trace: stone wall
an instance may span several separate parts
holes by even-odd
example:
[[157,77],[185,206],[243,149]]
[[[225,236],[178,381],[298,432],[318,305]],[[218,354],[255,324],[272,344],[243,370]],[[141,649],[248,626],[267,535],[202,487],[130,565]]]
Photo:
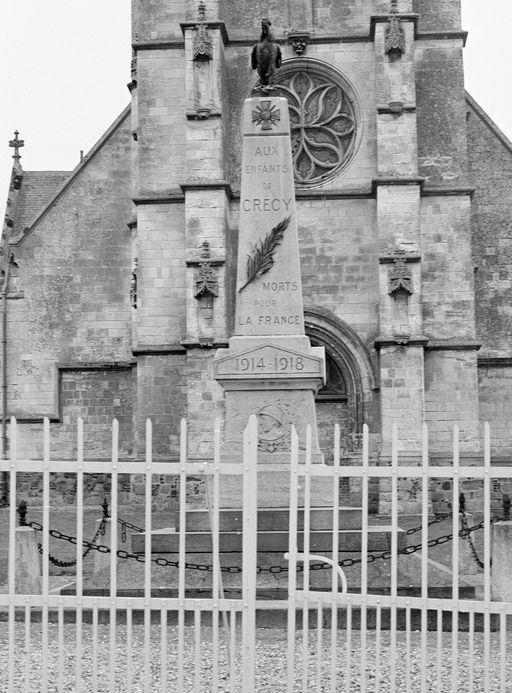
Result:
[[[19,453],[28,456],[34,455],[31,421],[41,421],[44,415],[55,421],[60,419],[69,403],[70,390],[63,391],[59,373],[65,369],[64,383],[68,383],[73,371],[79,379],[95,378],[97,384],[103,378],[101,389],[108,389],[117,375],[107,368],[131,363],[131,310],[130,306],[131,242],[127,223],[130,217],[130,197],[129,118],[125,114],[99,147],[94,150],[75,173],[72,181],[46,213],[13,249],[18,265],[15,293],[8,304],[7,340],[8,344],[8,413],[27,423],[21,425],[24,432]],[[56,446],[63,447],[67,438],[63,426],[56,426]],[[109,412],[100,404],[102,413],[112,415],[119,395],[113,387]],[[99,370],[93,375],[87,371],[91,365],[103,364],[107,370]],[[80,410],[91,415],[91,409],[80,405]]]

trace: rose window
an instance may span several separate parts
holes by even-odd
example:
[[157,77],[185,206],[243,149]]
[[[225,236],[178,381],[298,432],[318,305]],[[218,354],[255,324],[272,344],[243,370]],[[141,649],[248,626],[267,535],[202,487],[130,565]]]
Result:
[[323,182],[331,178],[347,165],[355,150],[357,135],[357,123],[353,99],[348,96],[347,91],[336,78],[319,67],[307,64],[303,61],[289,61],[278,73],[274,83],[275,95],[287,98],[289,105],[294,172],[296,183],[304,185]]

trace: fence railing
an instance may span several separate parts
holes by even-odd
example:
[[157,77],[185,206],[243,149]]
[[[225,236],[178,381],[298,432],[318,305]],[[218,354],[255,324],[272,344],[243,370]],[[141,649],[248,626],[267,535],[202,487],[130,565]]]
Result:
[[[43,460],[17,459],[17,422],[10,425],[10,460],[0,461],[0,470],[9,472],[9,517],[8,554],[6,590],[0,590],[0,617],[7,626],[6,670],[0,673],[0,690],[84,690],[117,690],[121,684],[132,690],[254,691],[275,667],[274,691],[296,690],[503,691],[512,690],[509,630],[512,602],[491,592],[512,564],[506,521],[496,523],[491,513],[492,480],[511,480],[512,468],[491,465],[489,426],[485,426],[482,466],[460,465],[458,430],[454,429],[452,465],[430,466],[427,429],[423,431],[422,464],[401,466],[395,429],[390,466],[370,465],[368,428],[363,431],[360,465],[340,466],[339,428],[334,435],[334,465],[312,464],[310,431],[300,455],[297,433],[292,429],[290,463],[274,467],[289,474],[289,505],[286,548],[270,567],[258,545],[258,473],[263,467],[272,474],[272,465],[257,466],[258,435],[256,417],[252,417],[245,431],[240,464],[222,461],[220,427],[216,426],[210,463],[189,462],[186,422],[181,423],[180,462],[153,461],[151,421],[147,421],[145,460],[137,462],[118,459],[118,422],[113,423],[111,460],[107,463],[84,459],[83,421],[77,423],[77,459],[70,461],[52,460],[49,421],[43,423]],[[208,530],[212,546],[200,560],[191,556],[193,537],[187,530],[187,495],[180,491],[177,511],[179,518],[175,555],[169,558],[153,551],[152,477],[159,474],[179,476],[179,489],[185,489],[188,475],[207,479]],[[33,594],[20,591],[21,534],[17,524],[17,474],[42,473],[43,499],[41,529],[40,590]],[[75,522],[63,532],[75,544],[73,588],[62,594],[51,571],[50,531],[57,514],[51,506],[50,475],[56,472],[76,475]],[[137,553],[120,547],[119,474],[140,474],[144,479],[144,551]],[[84,522],[84,477],[98,472],[110,476],[110,511],[108,539],[99,534],[90,542]],[[222,483],[227,476],[242,478],[240,563],[233,554],[221,553]],[[465,514],[458,513],[462,479],[481,479],[482,513],[471,527]],[[399,513],[399,479],[414,480],[422,501],[416,524],[409,527]],[[89,588],[84,572],[85,550],[101,547],[106,556],[103,594]],[[340,478],[356,480],[361,506],[352,509],[360,521],[347,530],[339,504]],[[328,544],[318,551],[318,508],[312,507],[313,487],[320,482],[330,489],[332,501],[322,512],[328,519]],[[432,519],[430,496],[431,480],[449,480],[453,513]],[[257,617],[277,613],[286,617],[286,640],[271,641],[257,627]],[[389,516],[376,518],[369,513],[370,481],[377,479],[390,499]],[[468,550],[468,529],[482,566],[471,578],[461,574],[461,559]],[[199,595],[192,576],[209,574]],[[134,568],[127,589],[122,558]],[[413,546],[406,545],[407,529],[421,536]],[[266,578],[276,580],[276,598],[270,598]],[[383,550],[374,548],[376,535],[387,544]],[[356,534],[358,545],[346,548]]]

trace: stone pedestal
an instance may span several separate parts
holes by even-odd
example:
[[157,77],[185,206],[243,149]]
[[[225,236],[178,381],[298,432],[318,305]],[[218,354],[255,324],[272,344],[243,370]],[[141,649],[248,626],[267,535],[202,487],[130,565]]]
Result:
[[512,602],[512,521],[500,521],[492,525],[492,576],[491,580],[492,600],[499,601]]
[[[287,99],[267,97],[245,100],[243,112],[243,146],[239,237],[234,335],[229,341],[229,348],[218,351],[215,358],[215,378],[224,387],[226,399],[225,441],[222,453],[225,461],[241,462],[243,431],[251,414],[258,418],[258,465],[289,464],[291,425],[297,429],[302,459],[305,451],[307,426],[311,425],[313,463],[323,463],[318,443],[314,396],[325,380],[324,348],[312,347],[304,332],[304,323],[290,133]],[[270,470],[261,473],[259,504],[263,507],[281,507],[287,503],[289,480],[285,472],[278,478]],[[241,507],[241,479],[223,479],[221,494],[221,507]],[[332,491],[326,504],[321,501],[325,494],[319,493],[318,502],[323,505],[332,503]]]
[[15,570],[16,592],[22,594],[41,594],[42,590],[40,553],[39,555],[34,528],[23,526],[15,529]]

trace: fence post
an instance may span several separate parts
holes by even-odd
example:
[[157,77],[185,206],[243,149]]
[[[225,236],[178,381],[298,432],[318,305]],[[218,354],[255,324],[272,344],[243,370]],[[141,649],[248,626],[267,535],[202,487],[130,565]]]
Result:
[[256,591],[257,550],[257,421],[256,416],[252,415],[244,432],[243,455],[243,516],[242,595],[242,689],[245,693],[253,693],[255,681]]
[[495,522],[492,526],[492,558],[491,585],[492,599],[498,601],[512,602],[512,582],[510,578],[512,571],[512,521],[507,520]]
[[41,570],[40,556],[38,551],[35,530],[29,526],[21,526],[16,528],[15,533],[15,560],[16,592],[19,594],[34,595],[42,593]]

